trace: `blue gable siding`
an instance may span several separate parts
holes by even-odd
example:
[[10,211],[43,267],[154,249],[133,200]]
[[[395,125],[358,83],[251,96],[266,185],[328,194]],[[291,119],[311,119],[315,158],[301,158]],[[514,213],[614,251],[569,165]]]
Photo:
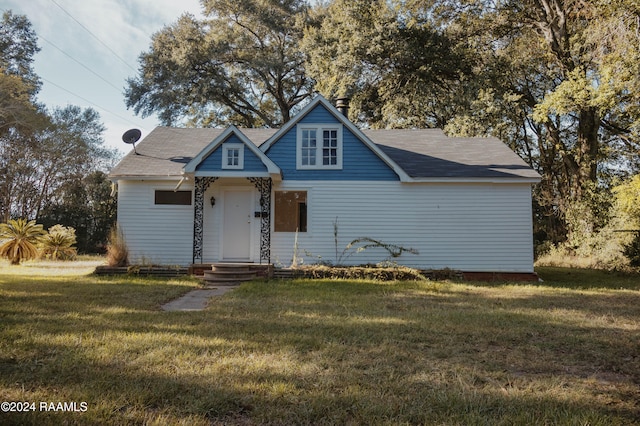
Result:
[[[227,143],[235,143],[244,144],[236,135],[231,135],[224,143],[219,145],[215,150],[200,163],[196,169],[198,171],[222,171],[222,159],[223,145]],[[261,172],[267,172],[267,167],[262,162],[260,158],[255,154],[245,145],[244,150],[244,167],[242,170],[246,171]]]
[[[271,146],[266,155],[281,168],[284,180],[333,180],[338,181],[342,180],[363,181],[375,180],[379,181],[400,180],[395,172],[352,133],[345,127],[343,127],[343,170],[296,170],[296,148],[297,124]],[[304,124],[330,124],[339,122],[323,105],[319,105],[298,122]]]

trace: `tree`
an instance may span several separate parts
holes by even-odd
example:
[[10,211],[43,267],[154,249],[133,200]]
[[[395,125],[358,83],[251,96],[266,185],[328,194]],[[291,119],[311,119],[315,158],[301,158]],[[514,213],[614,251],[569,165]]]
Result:
[[[28,136],[16,133],[4,138],[3,155],[6,162],[6,179],[2,188],[3,204],[9,208],[5,214],[26,217],[39,218],[42,212],[50,206],[61,203],[65,193],[63,188],[74,182],[79,182],[96,169],[106,169],[115,159],[115,151],[103,147],[104,141],[102,135],[104,127],[97,112],[90,108],[85,109],[75,106],[68,106],[64,108],[55,108],[50,115],[51,125]],[[70,222],[65,225],[75,225]]]
[[117,206],[115,197],[111,197],[111,184],[103,171],[95,171],[81,179],[68,181],[60,189],[60,194],[57,200],[45,208],[42,212],[39,219],[45,226],[51,226],[60,223],[73,225],[76,231],[77,239],[77,248],[82,252],[104,252],[107,243],[109,231],[116,223]]
[[434,21],[410,12],[402,2],[351,0],[336,0],[325,6],[321,4],[315,8],[312,23],[306,30],[302,48],[309,57],[308,73],[317,81],[316,88],[328,98],[350,97],[352,100],[350,118],[365,125],[378,128],[423,127],[443,127],[458,109],[459,101],[468,98],[469,83],[467,79],[472,69],[471,56],[434,25]]
[[601,111],[601,125],[610,141],[611,154],[616,156],[617,162],[635,172],[640,171],[640,159],[637,154],[640,149],[640,4],[633,0],[620,0],[613,2],[600,0],[595,2],[597,17],[586,31],[585,38],[588,48],[593,50],[594,61],[597,63],[600,77],[598,81],[599,85],[593,102]]
[[32,67],[34,55],[40,50],[37,44],[37,37],[26,17],[21,15],[15,15],[10,11],[5,11],[0,24],[0,137],[5,134],[13,128],[28,129],[39,127],[42,123],[43,118],[35,102],[35,96],[39,89],[41,84]]
[[40,221],[47,226],[61,224],[74,227],[77,233],[79,251],[87,252],[101,251],[105,244],[108,231],[115,221],[115,200],[110,196],[111,188],[104,172],[114,163],[116,151],[105,148],[102,135],[104,128],[97,113],[91,109],[84,109],[74,106],[67,106],[66,108],[53,110],[52,119],[55,126],[40,139],[42,157],[38,157],[37,183],[33,186],[40,195],[33,201],[31,210]]
[[5,223],[0,224],[0,241],[2,244],[0,247],[0,256],[9,259],[12,265],[17,265],[23,260],[35,259],[38,255],[37,244],[46,232],[43,229],[42,225],[37,225],[34,220],[28,221],[24,219],[10,220]]
[[3,15],[2,21],[0,25],[0,66],[6,74],[11,75],[19,76],[29,88],[29,93],[34,96],[38,91],[41,84],[39,78],[35,73],[32,67],[33,57],[40,49],[37,45],[37,37],[31,26],[31,24],[25,16],[21,15],[15,15],[10,11],[5,11]]
[[34,133],[47,125],[48,121],[40,106],[36,104],[35,96],[40,86],[39,80],[32,67],[33,57],[38,50],[37,39],[27,18],[8,11],[3,14],[0,24],[0,175],[4,177],[0,182],[0,219],[6,222],[11,216],[13,206],[12,201],[15,197],[15,171],[30,171],[28,162],[16,163],[16,155],[20,152],[27,153],[31,147],[24,141],[31,140]]
[[203,4],[206,18],[200,21],[189,15],[183,15],[177,22],[154,35],[150,50],[140,56],[139,76],[129,80],[125,95],[127,104],[138,114],[145,116],[157,113],[163,125],[186,124],[196,126],[213,126],[233,124],[249,127],[277,126],[289,120],[292,110],[310,95],[313,82],[306,76],[303,56],[298,48],[307,12],[306,2],[299,0],[205,0]]
[[37,106],[31,102],[30,97],[29,88],[20,77],[13,75],[8,75],[0,68],[0,136],[7,133],[12,129],[17,129],[26,130],[36,128],[40,126],[44,119],[38,110]]
[[[589,201],[599,198],[593,194],[609,190],[611,176],[627,166],[621,160],[640,148],[636,122],[640,117],[640,98],[637,94],[640,80],[637,74],[638,64],[633,62],[640,58],[640,39],[637,35],[640,9],[637,3],[624,1],[610,3],[598,1],[591,4],[571,5],[564,7],[568,22],[562,49],[549,42],[549,50],[555,53],[556,62],[563,65],[554,77],[557,84],[540,99],[534,107],[534,119],[543,126],[549,128],[552,136],[545,148],[552,144],[560,147],[559,156],[565,166],[565,172],[556,175],[560,181],[556,188],[562,188],[562,182],[567,182],[564,196],[559,190],[560,198],[575,203],[587,202],[594,217],[602,221],[602,215],[598,214],[601,204]],[[566,212],[567,208],[560,201],[555,203]],[[562,133],[558,134],[554,129],[561,129]],[[610,32],[612,25],[616,27],[615,31]],[[547,33],[546,40],[551,39]]]

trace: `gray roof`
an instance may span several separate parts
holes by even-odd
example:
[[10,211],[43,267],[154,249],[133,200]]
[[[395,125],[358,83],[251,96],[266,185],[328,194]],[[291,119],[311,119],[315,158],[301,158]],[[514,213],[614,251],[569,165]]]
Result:
[[496,138],[468,138],[448,137],[439,129],[422,129],[418,130],[366,130],[362,132],[373,141],[412,178],[528,178],[539,179],[540,175],[536,172],[505,144]]
[[[111,170],[110,177],[146,177],[181,176],[183,167],[218,136],[223,133],[225,129],[209,128],[181,128],[157,127],[136,145],[137,156],[132,150]],[[278,129],[244,129],[238,129],[257,145],[261,144],[271,137]]]
[[[539,179],[539,175],[505,144],[494,138],[448,138],[440,129],[424,129],[422,130],[364,130],[363,133],[412,178],[516,178]],[[158,127],[146,136],[136,147],[139,156],[131,152],[111,171],[110,177],[147,177],[180,176],[184,166],[218,136],[222,133],[225,129],[197,128],[178,128]],[[244,129],[238,129],[258,147],[276,133],[277,129]]]

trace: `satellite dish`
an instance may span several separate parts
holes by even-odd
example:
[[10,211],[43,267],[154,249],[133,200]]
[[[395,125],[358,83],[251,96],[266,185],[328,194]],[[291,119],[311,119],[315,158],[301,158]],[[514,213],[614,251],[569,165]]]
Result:
[[135,147],[135,143],[140,139],[142,134],[140,130],[138,129],[130,129],[123,134],[122,138],[123,142],[127,143],[128,144],[132,144],[134,149],[135,154],[138,155],[138,154]]

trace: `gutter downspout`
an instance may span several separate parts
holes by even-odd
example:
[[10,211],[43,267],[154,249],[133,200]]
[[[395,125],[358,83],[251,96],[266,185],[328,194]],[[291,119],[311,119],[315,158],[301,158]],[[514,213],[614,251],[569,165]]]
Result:
[[184,181],[188,179],[185,175],[184,177],[181,178],[181,179],[178,183],[176,187],[175,187],[173,191],[176,192],[178,191],[180,187],[183,183]]

